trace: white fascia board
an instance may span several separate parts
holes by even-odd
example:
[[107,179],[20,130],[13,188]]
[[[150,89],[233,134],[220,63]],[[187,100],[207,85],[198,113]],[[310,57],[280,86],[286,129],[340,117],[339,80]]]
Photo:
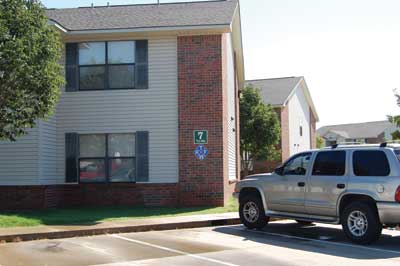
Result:
[[220,33],[230,32],[230,24],[223,24],[221,25],[210,25],[188,26],[164,27],[154,27],[138,28],[116,29],[103,29],[85,30],[81,30],[67,31],[66,34],[72,36],[80,35],[97,34],[102,34],[125,33],[129,33],[152,32],[158,32],[179,31],[202,30],[216,30],[222,32]]
[[313,101],[309,90],[304,78],[303,77],[302,81],[304,85],[303,90],[304,93],[306,97],[308,103],[314,115],[316,122],[319,122],[319,117],[317,112]]
[[287,104],[293,96],[299,87],[299,86],[303,85],[302,88],[303,94],[305,95],[307,102],[313,113],[316,122],[319,122],[319,117],[314,104],[310,93],[307,85],[303,76],[298,83],[294,88],[285,101],[283,105],[286,106]]
[[48,20],[48,25],[54,26],[55,27],[59,30],[64,33],[66,33],[69,31],[62,26],[56,22],[52,20]]
[[299,86],[304,78],[301,78],[297,84],[296,84],[291,92],[286,99],[282,105],[282,106],[286,106],[290,100],[296,92]]

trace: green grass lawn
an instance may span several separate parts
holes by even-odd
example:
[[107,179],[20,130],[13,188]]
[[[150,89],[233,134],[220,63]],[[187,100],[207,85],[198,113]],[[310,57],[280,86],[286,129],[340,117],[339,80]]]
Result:
[[212,214],[228,212],[236,212],[238,208],[237,200],[231,199],[225,207],[205,208],[167,208],[161,207],[157,208],[143,207],[92,207],[76,208],[54,209],[34,211],[14,212],[0,212],[0,228],[11,227],[33,226],[46,225],[74,225],[78,224],[87,225],[94,224],[105,221],[136,219],[151,218],[180,216],[202,214]]

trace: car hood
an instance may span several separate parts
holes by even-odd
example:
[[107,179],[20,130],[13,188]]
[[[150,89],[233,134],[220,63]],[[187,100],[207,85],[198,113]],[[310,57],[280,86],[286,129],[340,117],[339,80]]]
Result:
[[265,173],[261,174],[257,174],[248,176],[243,179],[244,180],[255,180],[260,179],[267,178],[273,175],[273,173]]

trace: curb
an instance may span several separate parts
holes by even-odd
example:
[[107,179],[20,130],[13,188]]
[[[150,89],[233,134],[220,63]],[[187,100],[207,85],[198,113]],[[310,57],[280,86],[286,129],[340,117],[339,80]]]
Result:
[[73,230],[52,232],[34,233],[24,234],[4,235],[0,236],[0,243],[6,243],[28,241],[47,239],[56,239],[89,236],[108,234],[128,233],[139,232],[184,229],[206,227],[216,226],[233,225],[241,224],[240,218],[226,218],[224,219],[217,219],[201,221],[184,222],[168,223],[158,224],[142,225],[118,227],[100,228],[93,229]]

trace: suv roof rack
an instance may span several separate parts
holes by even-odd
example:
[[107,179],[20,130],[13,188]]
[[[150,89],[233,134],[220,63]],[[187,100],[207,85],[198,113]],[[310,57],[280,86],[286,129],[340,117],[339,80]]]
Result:
[[[365,148],[378,147],[382,148],[389,147],[398,148],[400,143],[400,141],[389,141],[378,144],[380,143],[374,144],[369,144],[353,142],[349,142],[339,143],[329,146],[328,146],[323,149],[336,149],[341,147],[346,148],[353,148],[351,147],[358,148]],[[397,146],[393,145],[396,144],[397,144]]]
[[334,144],[330,146],[332,150],[333,149],[339,148],[338,147],[343,145],[344,146],[349,145],[347,146],[354,145],[361,145],[364,143],[358,142],[343,142],[335,144]]
[[386,141],[380,144],[380,147],[386,147],[390,145],[391,144],[400,144],[400,140],[389,140],[391,141]]

